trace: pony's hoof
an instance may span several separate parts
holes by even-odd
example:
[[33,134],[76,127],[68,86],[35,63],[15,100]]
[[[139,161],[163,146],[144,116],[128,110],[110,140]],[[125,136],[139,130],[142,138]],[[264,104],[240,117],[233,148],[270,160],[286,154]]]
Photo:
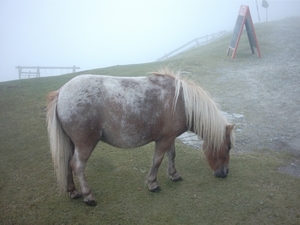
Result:
[[181,177],[174,177],[176,178],[172,177],[171,176],[171,180],[174,182],[182,181],[184,179]]
[[162,191],[160,190],[162,189],[158,186],[152,189],[150,189],[150,192],[155,193]]
[[183,180],[180,174],[178,173],[174,173],[176,174],[170,175],[170,179],[174,182],[182,181]]
[[69,194],[70,198],[74,199],[78,199],[82,197],[82,194],[80,192],[76,191],[77,192],[73,191],[75,192],[70,192]]
[[91,200],[89,201],[85,201],[85,203],[89,206],[96,206],[97,204],[95,200]]

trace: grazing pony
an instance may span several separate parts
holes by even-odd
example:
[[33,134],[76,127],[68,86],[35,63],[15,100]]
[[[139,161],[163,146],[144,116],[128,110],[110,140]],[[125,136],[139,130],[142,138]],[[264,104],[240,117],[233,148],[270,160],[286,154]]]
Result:
[[[157,171],[166,153],[168,157],[168,170],[171,180],[178,181],[182,179],[180,174],[176,170],[174,161],[175,155],[175,141],[176,137],[187,131],[192,131],[204,140],[203,149],[209,164],[214,172],[214,176],[224,178],[228,175],[229,151],[234,143],[233,125],[228,123],[221,114],[216,104],[204,90],[193,82],[181,76],[179,72],[175,73],[167,70],[163,70],[144,77],[122,77],[91,75],[81,75],[72,79],[58,90],[48,94],[47,117],[48,130],[51,152],[58,183],[61,189],[69,192],[71,198],[75,199],[84,195],[84,203],[95,207],[96,202],[89,185],[85,177],[84,172],[87,161],[98,142],[102,141],[119,148],[134,148],[145,145],[150,142],[155,141],[155,149],[152,166],[147,177],[148,186],[149,190],[154,192],[160,190],[157,180]],[[77,178],[81,188],[81,192],[76,189],[73,179],[73,172]]]

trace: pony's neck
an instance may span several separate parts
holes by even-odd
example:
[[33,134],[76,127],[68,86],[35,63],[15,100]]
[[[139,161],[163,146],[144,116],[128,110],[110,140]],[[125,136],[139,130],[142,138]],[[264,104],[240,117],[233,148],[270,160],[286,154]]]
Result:
[[[200,87],[193,82],[180,77],[177,77],[175,85],[175,93],[182,95],[182,99],[184,103],[186,118],[186,122],[188,129],[196,134],[209,146],[215,149],[220,149],[224,140],[225,134],[225,130],[227,122],[220,112],[216,103],[212,99],[209,94]],[[177,89],[180,88],[180,91]],[[179,97],[175,95],[175,97]]]

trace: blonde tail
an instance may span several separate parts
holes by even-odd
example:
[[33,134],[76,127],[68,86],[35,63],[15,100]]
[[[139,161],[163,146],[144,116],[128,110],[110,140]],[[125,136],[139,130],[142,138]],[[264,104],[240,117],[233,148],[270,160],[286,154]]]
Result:
[[59,90],[48,94],[47,101],[48,99],[47,110],[47,126],[50,145],[50,150],[52,154],[52,158],[57,179],[58,185],[61,191],[67,191],[67,180],[69,165],[69,159],[71,152],[72,144],[70,139],[67,135],[62,128],[57,116],[56,112],[57,108],[57,102],[59,94]]

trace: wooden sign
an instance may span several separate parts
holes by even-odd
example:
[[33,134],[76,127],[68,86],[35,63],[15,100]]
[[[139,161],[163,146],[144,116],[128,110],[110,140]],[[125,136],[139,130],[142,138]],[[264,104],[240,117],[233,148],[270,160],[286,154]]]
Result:
[[251,16],[249,7],[244,5],[243,4],[240,8],[239,12],[234,29],[232,37],[230,41],[229,46],[227,51],[227,55],[229,54],[230,50],[234,50],[233,51],[231,58],[233,59],[235,56],[241,36],[243,31],[244,25],[245,25],[252,54],[255,54],[254,50],[254,46],[257,50],[259,58],[260,57],[261,57],[259,48],[258,43],[255,32],[254,27]]

